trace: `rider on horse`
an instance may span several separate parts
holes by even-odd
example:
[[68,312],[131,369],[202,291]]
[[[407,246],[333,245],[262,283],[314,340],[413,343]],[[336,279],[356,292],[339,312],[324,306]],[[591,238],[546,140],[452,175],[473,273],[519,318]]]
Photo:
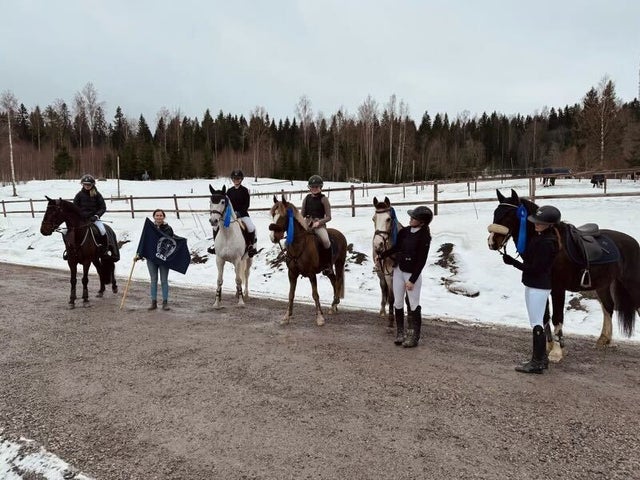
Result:
[[[256,238],[255,227],[249,215],[248,211],[250,207],[250,194],[247,188],[241,185],[244,178],[244,173],[240,169],[236,169],[231,172],[230,177],[233,183],[233,187],[229,188],[226,192],[227,197],[233,206],[235,211],[236,217],[244,223],[246,230],[242,230],[247,246],[246,250],[247,254],[250,258],[254,256],[258,253],[255,247],[257,240]],[[215,246],[208,248],[208,253],[215,254]],[[218,231],[218,230],[214,230],[214,241]]]
[[[116,245],[107,238],[107,232],[105,227],[100,218],[106,211],[106,204],[103,197],[97,189],[95,185],[95,179],[92,175],[86,174],[81,178],[82,189],[75,196],[73,202],[79,209],[86,220],[93,223],[97,228],[100,234],[100,238],[95,239],[101,248],[101,256],[105,256],[109,257],[115,261],[119,258],[119,253]],[[67,259],[68,252],[64,253],[63,258]]]
[[308,185],[310,192],[305,198],[302,205],[301,212],[302,216],[307,220],[309,226],[320,241],[322,245],[320,252],[320,261],[323,268],[323,275],[329,275],[333,273],[332,254],[330,239],[325,225],[331,220],[331,208],[328,198],[322,194],[323,180],[319,175],[313,175],[309,178]]

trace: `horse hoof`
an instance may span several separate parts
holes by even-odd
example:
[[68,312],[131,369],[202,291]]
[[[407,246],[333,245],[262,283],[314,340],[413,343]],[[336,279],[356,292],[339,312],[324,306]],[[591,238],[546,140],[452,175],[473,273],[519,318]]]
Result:
[[96,296],[96,298],[102,298],[103,296],[103,292],[98,292]]
[[218,303],[215,303],[213,306],[213,307],[215,310],[219,310],[222,309],[222,305]]
[[563,351],[555,342],[554,345],[550,352],[548,354],[548,358],[550,362],[554,363],[558,363],[562,360],[563,356],[564,356]]
[[317,326],[321,326],[325,325],[325,319],[322,317],[318,317],[316,320]]
[[290,320],[290,318],[289,317],[285,317],[280,320],[279,325],[284,326],[288,325]]
[[117,286],[112,288],[112,293],[117,294],[118,292],[118,288]]
[[596,343],[596,348],[601,349],[603,349],[609,346],[611,342],[611,340],[605,337],[601,337],[603,336],[599,337]]

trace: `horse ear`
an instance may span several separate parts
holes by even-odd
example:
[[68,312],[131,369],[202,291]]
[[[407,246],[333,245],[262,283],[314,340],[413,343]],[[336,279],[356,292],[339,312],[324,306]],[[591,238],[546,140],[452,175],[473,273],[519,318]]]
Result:
[[500,203],[505,203],[506,198],[504,196],[498,189],[496,189],[497,197]]
[[519,203],[519,199],[520,200],[518,195],[513,188],[512,190],[511,188],[511,198],[516,204]]
[[222,193],[225,194],[226,192],[226,185],[223,185],[222,189]]
[[282,196],[282,203],[286,203],[285,195],[283,193]]
[[278,201],[274,193],[273,198],[274,204],[278,203]]
[[48,201],[52,201],[52,199],[45,195],[45,197]]
[[388,197],[385,196],[384,202],[389,208],[390,204],[390,199],[389,201]]
[[374,196],[373,201],[373,206],[376,207],[378,203],[377,197]]
[[209,189],[212,195],[214,194],[214,190],[211,184],[209,184]]

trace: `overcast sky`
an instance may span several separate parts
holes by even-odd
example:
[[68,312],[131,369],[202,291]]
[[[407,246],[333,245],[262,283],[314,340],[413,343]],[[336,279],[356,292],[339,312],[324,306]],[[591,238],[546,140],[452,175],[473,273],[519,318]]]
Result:
[[259,105],[275,119],[295,117],[295,106],[304,94],[310,99],[313,112],[329,116],[342,107],[352,115],[370,94],[382,108],[393,94],[409,106],[409,115],[418,122],[424,113],[447,112],[452,118],[467,110],[472,115],[493,111],[525,114],[580,102],[585,93],[606,75],[614,81],[619,99],[629,101],[638,96],[640,59],[640,0],[447,1],[391,0],[274,0],[267,1],[187,0],[168,2],[163,0],[0,0],[0,91],[9,90],[30,109],[39,104],[42,108],[60,97],[71,105],[75,94],[91,81],[105,105],[106,120],[111,121],[118,104],[129,119],[143,114],[152,127],[162,106],[200,120],[206,109],[247,116]]

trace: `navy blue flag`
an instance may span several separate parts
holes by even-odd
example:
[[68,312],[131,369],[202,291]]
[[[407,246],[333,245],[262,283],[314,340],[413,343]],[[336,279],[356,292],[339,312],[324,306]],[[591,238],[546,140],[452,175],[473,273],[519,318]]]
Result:
[[143,230],[137,250],[137,255],[159,265],[166,265],[168,268],[179,272],[185,274],[190,263],[190,255],[186,239],[181,237],[174,237],[168,236],[155,227],[153,222],[146,218]]

